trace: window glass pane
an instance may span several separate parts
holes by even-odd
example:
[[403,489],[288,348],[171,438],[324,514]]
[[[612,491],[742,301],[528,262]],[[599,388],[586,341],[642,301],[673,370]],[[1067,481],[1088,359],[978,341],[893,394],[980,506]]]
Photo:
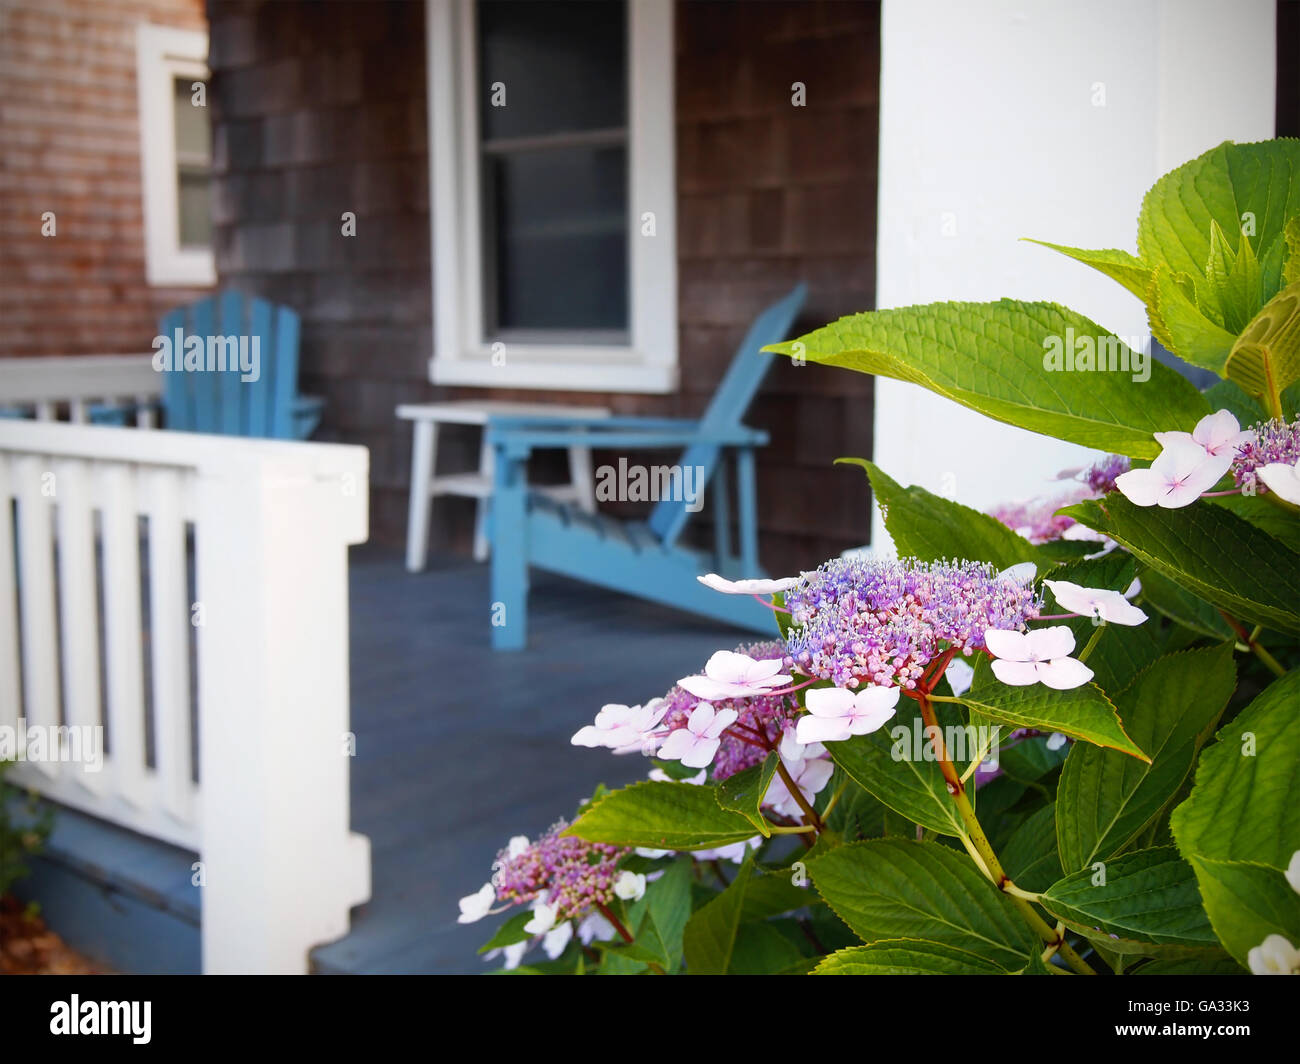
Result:
[[494,228],[484,235],[488,281],[487,326],[489,335],[505,330],[611,330],[622,332],[628,328],[627,151],[620,145],[604,147],[574,147],[528,151],[484,159],[490,220]]
[[[622,127],[626,124],[626,4],[621,0],[485,0],[478,5],[482,136],[489,139]],[[499,83],[505,87],[505,106],[492,106],[492,85]]]
[[182,247],[206,247],[211,245],[210,180],[211,156],[209,114],[206,106],[196,106],[192,103],[194,80],[175,77],[173,81],[173,102],[175,145],[177,167],[179,240]]

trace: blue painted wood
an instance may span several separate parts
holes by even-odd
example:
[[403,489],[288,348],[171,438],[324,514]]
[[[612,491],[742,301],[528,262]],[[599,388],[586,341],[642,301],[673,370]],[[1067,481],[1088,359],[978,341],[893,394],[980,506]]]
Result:
[[[351,824],[372,842],[373,897],[354,911],[349,935],[313,950],[314,970],[324,973],[469,973],[493,968],[475,953],[501,918],[469,926],[456,923],[457,899],[473,892],[489,877],[494,856],[513,834],[539,835],[602,781],[615,787],[646,776],[648,759],[571,746],[570,736],[608,702],[637,703],[665,693],[680,677],[699,672],[712,652],[750,642],[733,628],[543,571],[535,571],[529,645],[502,666],[483,623],[483,602],[490,596],[488,568],[465,560],[433,557],[425,573],[407,574],[400,553],[366,546],[351,551],[349,590],[351,727],[357,738],[351,773]],[[60,812],[48,856],[36,860],[34,876],[18,885],[20,897],[41,902],[51,927],[73,946],[120,972],[190,972],[199,970],[198,889],[189,883],[194,855],[71,811]]]
[[[776,356],[761,349],[786,337],[806,298],[807,286],[801,283],[781,300],[764,310],[755,321],[741,343],[700,422],[702,429],[720,431],[739,425]],[[651,513],[649,524],[667,544],[675,543],[691,517],[683,503],[662,499]],[[698,443],[688,448],[680,461],[680,466],[702,468],[705,481],[711,477],[720,457],[719,448],[709,443]]]
[[[527,643],[528,566],[545,569],[763,633],[771,631],[771,613],[751,598],[720,595],[701,586],[695,578],[709,570],[729,575],[758,576],[756,495],[753,453],[768,437],[740,423],[774,357],[760,349],[784,338],[807,295],[802,283],[760,315],[742,342],[702,419],[694,423],[671,419],[599,419],[490,418],[486,435],[495,455],[495,491],[488,529],[492,542],[492,608],[505,607],[508,623],[491,627],[493,649],[520,651]],[[532,450],[578,446],[617,447],[626,450],[686,445],[677,467],[698,469],[700,485],[711,483],[719,526],[712,556],[677,546],[691,512],[685,499],[660,499],[645,524],[625,527],[553,503],[526,489],[527,460]],[[730,554],[724,461],[728,451],[735,453],[738,477],[739,557]]]
[[[183,338],[202,337],[206,353],[209,336],[228,337],[257,351],[257,379],[245,381],[239,368],[213,369],[167,372],[163,388],[164,424],[171,429],[237,436],[294,439],[306,438],[320,420],[321,403],[297,395],[298,358],[300,322],[295,311],[227,289],[213,296],[165,314],[161,321],[162,334],[174,344],[179,329]],[[173,355],[183,365],[184,348]],[[226,357],[240,358],[238,349]]]

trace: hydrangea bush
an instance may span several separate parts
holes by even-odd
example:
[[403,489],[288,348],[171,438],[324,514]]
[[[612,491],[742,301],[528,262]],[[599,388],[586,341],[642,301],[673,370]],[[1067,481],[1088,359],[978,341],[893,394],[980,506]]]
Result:
[[[785,580],[701,578],[720,594],[753,594],[773,609],[773,641],[721,650],[666,693],[628,692],[640,705],[605,705],[572,742],[647,761],[647,781],[596,795],[538,839],[511,838],[481,891],[460,901],[462,923],[509,913],[483,950],[508,970],[574,973],[951,973],[1093,975],[1140,973],[1300,974],[1300,294],[1300,140],[1221,146],[1163,177],[1144,197],[1135,254],[1050,246],[1120,282],[1146,304],[1153,336],[1174,355],[1219,377],[1204,393],[1166,364],[1132,375],[1135,353],[1084,316],[1049,302],[947,303],[852,315],[774,350],[832,366],[914,382],[998,420],[1103,452],[1089,469],[1064,471],[1058,491],[986,514],[893,479],[859,459],[900,557],[839,559]],[[1072,342],[1073,374],[1044,355]]]

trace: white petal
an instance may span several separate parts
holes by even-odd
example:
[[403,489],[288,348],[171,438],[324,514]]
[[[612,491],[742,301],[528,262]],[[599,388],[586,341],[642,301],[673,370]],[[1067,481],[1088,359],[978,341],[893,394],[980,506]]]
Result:
[[1039,680],[1045,685],[1056,690],[1067,690],[1079,687],[1089,682],[1094,674],[1086,665],[1071,657],[1063,657],[1047,662],[1038,662],[1036,668]]
[[1282,463],[1269,463],[1258,469],[1257,474],[1267,487],[1282,499],[1293,504],[1300,505],[1300,474],[1295,467]]
[[658,758],[665,760],[678,760],[691,751],[695,744],[696,738],[688,728],[680,728],[670,733],[658,750]]
[[974,670],[968,663],[959,658],[955,658],[949,662],[944,674],[955,696],[960,696],[969,690],[973,680]]
[[607,746],[608,732],[594,725],[586,725],[572,736],[571,741],[572,745],[596,748]]
[[711,589],[728,594],[769,595],[786,591],[798,584],[798,578],[728,580],[716,574],[708,574],[697,577],[700,582]]
[[1119,475],[1115,480],[1116,487],[1128,500],[1138,506],[1146,507],[1155,506],[1168,487],[1159,474],[1150,469],[1134,469]]
[[1027,636],[1023,633],[1009,630],[987,629],[984,634],[985,646],[995,657],[1012,661],[1029,661],[1030,651]]
[[[1192,434],[1193,440],[1212,454],[1217,453],[1241,435],[1239,422],[1232,413],[1224,408],[1212,414],[1207,415],[1200,420]],[[1233,449],[1235,453],[1235,443]]]
[[748,656],[737,652],[724,650],[715,652],[706,663],[704,671],[706,676],[717,681],[737,682],[742,680],[754,664],[754,660]]
[[612,888],[616,896],[627,901],[635,901],[644,896],[646,889],[646,875],[632,872],[628,870],[622,870]]
[[1034,663],[1009,660],[999,658],[992,661],[992,670],[994,674],[1002,683],[1014,686],[1028,686],[1038,682],[1038,675]]
[[1268,935],[1261,945],[1250,950],[1247,957],[1250,970],[1254,975],[1283,975],[1300,973],[1300,952],[1283,936],[1277,933]]
[[1300,893],[1300,849],[1293,854],[1285,874],[1288,882],[1297,893]]
[[830,718],[848,716],[855,704],[855,693],[847,688],[829,687],[827,688],[810,688],[805,693],[805,706],[813,716]]
[[581,941],[586,944],[598,939],[603,941],[612,938],[615,934],[615,928],[603,915],[596,911],[586,916],[579,925],[578,934]]
[[1009,567],[998,574],[999,580],[1006,580],[1023,585],[1030,583],[1036,578],[1037,568],[1034,562],[1023,562]]
[[462,924],[473,923],[487,915],[496,899],[495,886],[489,881],[483,885],[476,893],[459,899],[458,906],[460,910],[457,922]]
[[508,843],[507,852],[509,858],[515,858],[526,852],[530,844],[528,837],[521,835],[511,837]]
[[692,747],[680,760],[683,765],[693,768],[704,768],[712,763],[721,741],[714,737],[708,739],[696,739]]
[[844,718],[823,718],[812,716],[803,716],[798,721],[796,728],[796,737],[799,742],[805,744],[843,741],[851,737],[848,720]]
[[1125,626],[1135,626],[1144,623],[1148,618],[1144,611],[1133,605],[1120,592],[1107,592],[1105,598],[1101,601],[1099,611],[1102,619],[1109,623]]
[[1097,592],[1093,589],[1084,588],[1076,583],[1065,581],[1044,580],[1044,585],[1050,589],[1058,604],[1067,611],[1081,614],[1086,616],[1091,615],[1093,607],[1093,600]]
[[876,704],[859,711],[850,725],[850,731],[855,735],[864,735],[878,730],[887,722],[895,716],[896,712],[894,705]]
[[[701,732],[693,727],[691,728],[703,737],[711,739],[720,737],[723,731],[738,719],[738,714],[736,710],[727,708],[713,714],[710,724]],[[694,717],[692,717],[692,725],[694,725]]]
[[554,961],[562,954],[573,936],[573,927],[571,921],[566,921],[546,933],[543,938],[542,947],[548,958]]
[[1072,630],[1066,625],[1055,625],[1050,627],[1031,630],[1026,637],[1033,658],[1040,661],[1068,656],[1075,649],[1075,638]]
[[534,905],[532,918],[524,925],[524,931],[531,935],[545,934],[555,926],[557,911],[551,906],[544,903],[539,903]]
[[1155,439],[1164,449],[1179,444],[1195,443],[1200,446],[1200,442],[1194,437],[1193,433],[1182,431],[1167,431],[1153,434]]
[[1048,738],[1045,745],[1048,750],[1055,751],[1063,747],[1067,741],[1067,737],[1062,733],[1057,732],[1051,734]]
[[834,763],[827,759],[816,759],[805,762],[805,766],[797,779],[797,784],[807,797],[812,798],[819,794],[826,786],[834,772]]
[[707,700],[721,700],[755,694],[754,691],[742,684],[715,680],[707,676],[700,675],[687,677],[678,681],[678,686],[699,698]]
[[509,970],[513,970],[519,967],[524,954],[530,945],[529,941],[525,940],[510,945],[503,948],[504,962],[504,967]]

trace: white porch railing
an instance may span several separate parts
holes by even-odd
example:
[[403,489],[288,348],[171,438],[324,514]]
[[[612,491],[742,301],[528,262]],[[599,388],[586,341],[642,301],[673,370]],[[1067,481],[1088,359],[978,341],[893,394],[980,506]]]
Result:
[[161,394],[162,375],[153,369],[151,354],[136,355],[90,355],[43,357],[0,358],[0,407],[16,407],[42,421],[67,420],[76,423],[88,423],[90,408],[96,404],[125,404],[135,408],[138,427],[151,428],[155,426],[155,408]]
[[369,841],[350,831],[347,547],[366,539],[368,454],[364,448],[0,419],[0,722],[21,735],[34,726],[103,725],[107,748],[100,773],[69,762],[27,760],[14,767],[16,779],[67,805],[198,852],[202,865],[202,944],[204,972],[304,973],[310,947],[347,933],[350,907],[369,899]]

